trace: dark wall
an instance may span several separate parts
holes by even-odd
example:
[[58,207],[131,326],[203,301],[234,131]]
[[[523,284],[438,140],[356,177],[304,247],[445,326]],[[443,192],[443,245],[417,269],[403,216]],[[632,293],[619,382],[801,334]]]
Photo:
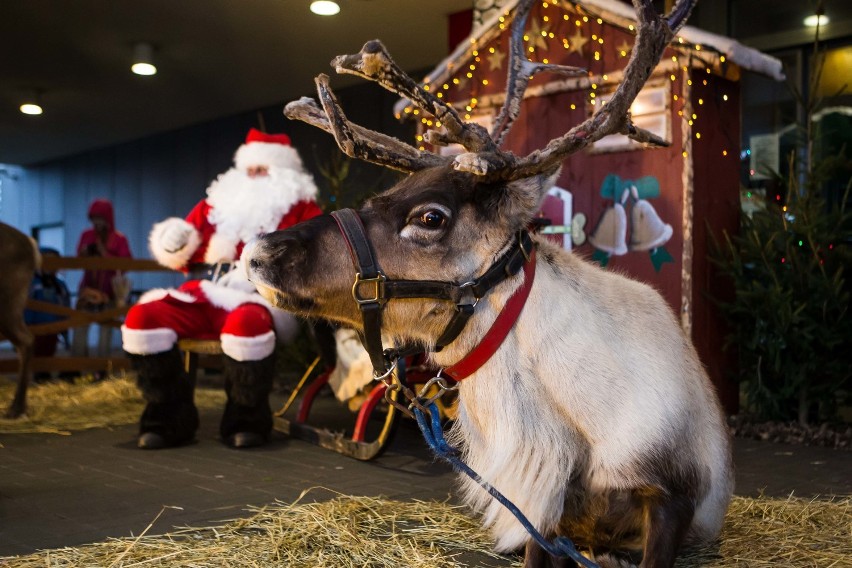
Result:
[[[8,168],[8,173],[0,175],[0,219],[28,233],[38,226],[57,225],[50,233],[65,255],[74,255],[79,234],[88,227],[87,208],[94,198],[108,198],[114,202],[117,228],[128,236],[134,256],[148,258],[147,237],[153,223],[170,216],[183,216],[204,196],[206,188],[216,176],[231,167],[233,155],[251,127],[264,127],[267,132],[287,132],[322,191],[324,204],[328,204],[327,185],[318,168],[339,152],[331,136],[317,128],[283,117],[283,102],[277,105],[66,158],[31,168]],[[367,83],[339,91],[339,100],[352,121],[395,136],[407,142],[413,140],[413,126],[400,124],[393,116],[392,109],[397,97],[372,84]],[[353,161],[344,188],[349,202],[390,185],[398,177],[386,169]],[[179,275],[139,273],[131,275],[134,289],[171,285],[181,280]],[[64,275],[74,290],[80,275],[74,272]]]

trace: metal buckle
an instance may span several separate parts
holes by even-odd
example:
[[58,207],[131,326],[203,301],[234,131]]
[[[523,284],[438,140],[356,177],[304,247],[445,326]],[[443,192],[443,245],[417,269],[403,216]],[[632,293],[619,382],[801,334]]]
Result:
[[[353,298],[359,305],[384,301],[384,283],[387,278],[383,273],[379,272],[377,277],[371,278],[363,278],[362,280],[360,273],[356,273],[355,280],[352,287],[352,294]],[[375,284],[374,295],[370,298],[365,298],[359,295],[358,286],[363,283]]]

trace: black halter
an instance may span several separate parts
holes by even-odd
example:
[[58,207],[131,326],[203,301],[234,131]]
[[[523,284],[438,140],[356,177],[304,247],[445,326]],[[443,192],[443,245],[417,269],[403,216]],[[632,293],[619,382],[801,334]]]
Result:
[[[393,299],[431,298],[452,301],[455,305],[456,311],[437,342],[435,351],[439,351],[459,335],[474,312],[476,304],[489,290],[504,280],[516,274],[530,257],[534,244],[527,230],[519,231],[512,246],[481,276],[471,281],[460,284],[444,281],[422,280],[389,280],[380,269],[362,221],[354,209],[343,209],[330,213],[337,223],[350,251],[356,272],[352,290],[353,299],[358,303],[362,315],[364,330],[362,341],[369,355],[377,377],[386,375],[397,358],[422,351],[422,347],[406,346],[384,350],[381,339],[382,311],[387,301]],[[473,298],[473,303],[461,303],[464,298]]]

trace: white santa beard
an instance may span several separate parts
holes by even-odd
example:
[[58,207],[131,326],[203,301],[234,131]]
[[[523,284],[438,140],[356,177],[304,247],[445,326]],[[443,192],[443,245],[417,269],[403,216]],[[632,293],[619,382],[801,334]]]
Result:
[[241,242],[245,243],[265,233],[276,230],[282,218],[298,201],[315,198],[316,188],[310,175],[293,170],[278,168],[271,169],[269,176],[252,178],[236,168],[232,168],[217,178],[207,190],[207,200],[211,207],[207,220],[216,227],[216,235],[234,243]]

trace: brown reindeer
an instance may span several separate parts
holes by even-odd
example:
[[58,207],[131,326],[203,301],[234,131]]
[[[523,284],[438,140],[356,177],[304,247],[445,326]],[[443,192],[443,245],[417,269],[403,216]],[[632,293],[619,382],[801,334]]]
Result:
[[[524,231],[558,173],[563,158],[614,132],[645,142],[661,142],[632,124],[627,110],[693,6],[690,0],[679,0],[667,17],[659,17],[648,0],[633,0],[639,23],[636,42],[621,84],[610,101],[585,122],[525,157],[498,148],[518,113],[528,79],[540,70],[575,75],[576,69],[529,62],[523,54],[522,34],[532,2],[523,2],[514,16],[507,98],[490,134],[476,124],[463,122],[455,110],[405,76],[378,40],[367,43],[359,54],[335,58],[336,71],[364,76],[406,97],[440,121],[443,130],[426,134],[429,143],[460,143],[467,151],[453,158],[435,155],[348,122],[322,74],[316,79],[321,108],[308,97],[290,104],[285,113],[332,132],[344,153],[413,174],[356,211],[320,217],[287,230],[266,235],[243,255],[250,278],[272,303],[301,315],[328,318],[362,331],[379,374],[387,368],[375,354],[377,328],[386,345],[418,345],[454,378],[516,297],[518,289],[529,295],[496,351],[459,385],[459,413],[449,435],[468,465],[515,503],[545,537],[567,536],[602,566],[671,567],[682,545],[711,543],[719,535],[733,487],[729,439],[718,399],[692,345],[664,300],[650,287],[602,269]],[[460,479],[464,500],[480,513],[502,552],[525,547],[525,566],[574,566],[573,560],[554,558],[528,535],[512,515],[470,479]],[[358,272],[353,286],[353,258]]]
[[0,335],[10,341],[16,349],[20,364],[19,376],[14,398],[5,414],[7,418],[17,418],[26,412],[26,395],[31,373],[31,365],[34,337],[25,324],[23,315],[33,277],[40,264],[40,256],[37,248],[32,239],[11,226],[0,223],[0,269],[3,275],[0,279]]

